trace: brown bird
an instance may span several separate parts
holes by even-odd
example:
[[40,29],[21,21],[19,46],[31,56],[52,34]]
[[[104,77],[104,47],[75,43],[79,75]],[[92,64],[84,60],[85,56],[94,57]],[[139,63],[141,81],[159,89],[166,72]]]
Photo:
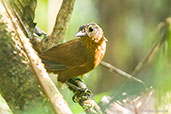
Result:
[[62,44],[55,46],[41,54],[40,57],[42,58],[42,62],[45,64],[45,68],[46,68],[48,72],[52,72],[56,74],[58,74],[58,81],[63,82],[67,81],[68,79],[73,78],[77,76],[82,75],[88,72],[96,67],[101,61],[104,56],[106,49],[106,43],[107,41],[105,37],[104,36],[102,29],[95,23],[91,23],[81,26],[79,29],[79,31],[75,36],[80,38],[72,40]]

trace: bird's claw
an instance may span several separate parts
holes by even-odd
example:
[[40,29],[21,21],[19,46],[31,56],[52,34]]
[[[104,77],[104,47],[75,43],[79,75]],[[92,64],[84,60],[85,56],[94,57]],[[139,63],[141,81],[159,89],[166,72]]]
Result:
[[92,97],[93,94],[92,93],[88,88],[80,88],[79,90],[75,91],[74,96],[72,98],[73,101],[76,102],[87,100],[88,98]]

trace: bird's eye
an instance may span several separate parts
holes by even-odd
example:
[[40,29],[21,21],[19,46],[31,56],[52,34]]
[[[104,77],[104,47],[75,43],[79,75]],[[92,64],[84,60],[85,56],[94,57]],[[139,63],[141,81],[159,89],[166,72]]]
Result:
[[89,32],[91,32],[95,29],[93,27],[89,27]]

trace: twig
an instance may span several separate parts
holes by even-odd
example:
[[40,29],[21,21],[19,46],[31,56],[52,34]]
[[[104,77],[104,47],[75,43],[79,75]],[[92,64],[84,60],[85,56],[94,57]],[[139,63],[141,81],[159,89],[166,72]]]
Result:
[[44,50],[48,49],[58,44],[63,42],[64,37],[69,24],[69,22],[73,9],[75,1],[76,0],[63,0],[63,2],[58,14],[56,20],[54,28],[53,27],[53,32],[46,38],[41,41],[43,51]]
[[121,70],[106,62],[102,61],[101,60],[101,65],[107,68],[111,71],[116,73],[129,79],[134,80],[137,82],[138,82],[144,85],[145,83],[141,80],[125,72]]

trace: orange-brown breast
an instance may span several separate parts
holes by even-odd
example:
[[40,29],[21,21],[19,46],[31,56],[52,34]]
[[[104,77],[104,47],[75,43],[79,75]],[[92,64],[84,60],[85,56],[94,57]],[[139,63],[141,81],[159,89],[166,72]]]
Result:
[[96,68],[99,63],[100,63],[104,56],[106,51],[106,41],[103,40],[102,43],[101,41],[97,48],[95,52],[95,56],[93,57],[95,57],[95,61],[94,62]]
[[104,56],[106,51],[106,40],[104,38],[100,38],[102,39],[98,42],[94,42],[96,41],[89,39],[91,38],[87,39],[89,38],[82,38],[83,44],[86,46],[87,50],[91,51],[89,53],[89,55],[93,56],[92,66],[93,68],[98,67],[96,66],[100,63]]

